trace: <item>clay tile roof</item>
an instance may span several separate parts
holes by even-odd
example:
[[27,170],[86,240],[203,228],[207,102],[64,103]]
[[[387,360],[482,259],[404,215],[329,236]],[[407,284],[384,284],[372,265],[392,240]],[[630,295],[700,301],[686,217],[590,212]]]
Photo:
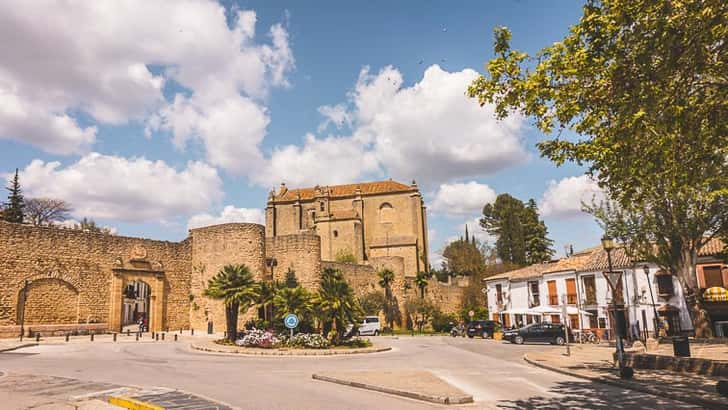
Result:
[[721,240],[717,238],[713,238],[701,248],[699,252],[699,256],[710,256],[715,255],[724,251],[725,249],[725,244]]
[[549,273],[565,271],[582,271],[591,259],[593,254],[597,253],[602,248],[598,247],[594,247],[574,254],[571,257],[559,259],[557,263],[551,265],[544,273]]
[[[599,246],[596,251],[590,255],[589,259],[584,264],[578,271],[604,271],[608,270],[608,261],[607,252]],[[612,265],[613,269],[620,269],[632,266],[632,261],[627,255],[625,249],[622,247],[616,247],[611,253]]]
[[[328,190],[330,197],[341,197],[352,196],[356,194],[358,188],[362,195],[380,194],[383,193],[417,191],[415,187],[391,180],[381,181],[358,183],[342,185],[322,186],[318,188],[324,191]],[[292,201],[297,199],[300,194],[300,200],[310,200],[317,196],[316,187],[307,187],[309,188],[290,189],[286,190],[281,194],[281,190],[275,195],[274,200],[279,201]]]
[[501,279],[508,279],[513,281],[518,280],[522,280],[539,277],[547,270],[548,270],[559,261],[552,261],[550,262],[530,265],[525,267],[510,271],[494,275],[484,279],[485,281],[489,281]]

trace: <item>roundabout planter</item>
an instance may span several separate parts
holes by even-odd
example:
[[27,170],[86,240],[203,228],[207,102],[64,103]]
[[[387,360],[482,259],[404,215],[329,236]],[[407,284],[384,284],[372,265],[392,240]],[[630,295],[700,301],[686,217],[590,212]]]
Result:
[[190,347],[195,350],[203,352],[232,354],[244,356],[330,356],[339,355],[362,354],[382,352],[391,350],[391,347],[381,346],[375,346],[363,348],[352,348],[340,347],[321,349],[281,348],[259,348],[217,344],[212,341],[193,342]]

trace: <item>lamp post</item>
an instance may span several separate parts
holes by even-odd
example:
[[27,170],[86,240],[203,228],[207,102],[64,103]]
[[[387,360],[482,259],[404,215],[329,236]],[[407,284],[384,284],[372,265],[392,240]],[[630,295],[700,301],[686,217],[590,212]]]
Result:
[[20,314],[20,341],[22,341],[24,336],[24,324],[25,308],[27,299],[28,287],[30,283],[30,282],[27,278],[24,283],[23,291],[22,306]]
[[654,326],[655,338],[659,335],[660,324],[658,314],[655,303],[652,287],[649,277],[649,266],[645,264],[643,267],[643,271],[645,275],[647,280],[650,293],[653,310],[654,320]]
[[609,285],[612,290],[612,300],[613,322],[616,345],[616,350],[619,366],[619,374],[621,378],[628,379],[632,377],[633,373],[633,369],[624,365],[624,350],[621,331],[622,320],[618,320],[617,309],[617,289],[620,283],[622,272],[614,272],[611,257],[611,252],[615,247],[613,239],[606,235],[601,240],[603,249],[606,250],[608,262],[608,272],[604,272],[604,275],[607,280]]

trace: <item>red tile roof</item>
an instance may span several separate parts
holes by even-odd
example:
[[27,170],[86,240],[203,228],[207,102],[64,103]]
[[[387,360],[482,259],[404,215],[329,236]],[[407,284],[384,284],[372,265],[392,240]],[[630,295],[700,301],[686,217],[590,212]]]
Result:
[[288,189],[283,186],[274,197],[274,201],[292,201],[298,199],[300,194],[300,200],[309,200],[315,198],[320,193],[324,193],[328,191],[330,197],[339,197],[354,196],[359,189],[362,195],[368,195],[399,192],[418,191],[417,187],[390,180],[385,181],[380,181],[328,186],[319,186],[306,188],[292,189]]

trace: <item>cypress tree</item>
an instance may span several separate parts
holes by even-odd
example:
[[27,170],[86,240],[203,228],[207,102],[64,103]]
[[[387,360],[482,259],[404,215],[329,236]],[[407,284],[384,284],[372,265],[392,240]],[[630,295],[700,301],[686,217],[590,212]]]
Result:
[[11,186],[5,188],[9,191],[8,200],[3,211],[3,219],[8,222],[17,223],[22,223],[24,215],[23,216],[24,201],[19,181],[18,169],[16,167],[16,171]]

